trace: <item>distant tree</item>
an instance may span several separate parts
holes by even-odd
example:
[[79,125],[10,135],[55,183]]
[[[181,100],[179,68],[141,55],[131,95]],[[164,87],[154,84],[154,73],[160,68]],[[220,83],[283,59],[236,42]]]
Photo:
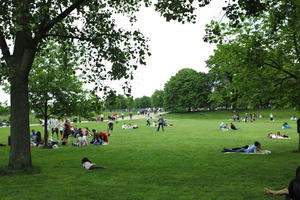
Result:
[[135,107],[135,103],[134,100],[132,96],[128,97],[126,99],[126,106],[129,112],[131,112],[131,110]]
[[135,101],[136,108],[147,108],[152,107],[151,102],[151,98],[147,96],[144,96],[140,98],[137,98],[133,101]]
[[111,113],[115,108],[116,110],[117,104],[117,96],[116,91],[112,90],[110,91],[109,91],[105,99],[104,104],[106,109],[108,109]]
[[164,91],[162,90],[154,90],[156,91],[152,94],[151,99],[153,108],[154,107],[158,108],[162,108],[164,103]]
[[[75,67],[76,63],[70,62],[68,58],[71,56],[66,49],[66,46],[61,46],[54,43],[48,43],[49,47],[47,51],[42,51],[38,53],[42,54],[35,61],[29,77],[29,97],[31,109],[40,117],[42,117],[46,125],[44,127],[44,140],[45,146],[47,146],[48,138],[47,122],[51,116],[71,116],[76,111],[75,106],[84,96],[82,88],[82,84],[75,75]],[[68,74],[73,74],[73,76],[69,76]],[[61,55],[61,58],[57,55]]]
[[127,109],[127,101],[125,96],[121,95],[117,95],[116,100],[116,108],[120,110],[123,110]]
[[171,111],[176,112],[180,112],[191,111],[200,108],[204,108],[209,106],[208,96],[209,96],[211,88],[210,83],[208,77],[205,73],[201,73],[189,68],[186,68],[179,71],[176,75],[171,77],[169,81],[165,84],[164,89],[165,93],[164,98],[164,108]]
[[9,114],[10,110],[10,108],[5,101],[5,103],[1,103],[0,101],[0,115]]
[[103,101],[96,95],[91,92],[87,91],[84,91],[84,94],[79,98],[77,100],[75,104],[72,108],[72,115],[74,116],[78,116],[78,121],[81,122],[81,118],[83,117],[89,119],[97,115],[102,111],[103,111]]

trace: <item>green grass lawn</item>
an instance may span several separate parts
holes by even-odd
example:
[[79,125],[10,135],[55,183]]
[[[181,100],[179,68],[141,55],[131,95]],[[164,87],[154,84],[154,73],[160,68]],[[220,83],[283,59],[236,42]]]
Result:
[[[4,169],[8,161],[8,147],[0,147],[0,169],[1,167],[0,194],[0,200],[53,199],[57,200],[64,199],[80,200],[87,199],[131,200],[138,199],[154,200],[158,199],[167,200],[215,199],[238,200],[282,199],[284,198],[263,195],[263,187],[269,187],[279,189],[287,186],[289,182],[294,176],[296,168],[299,164],[299,153],[292,152],[298,147],[298,135],[296,131],[296,122],[288,120],[292,111],[274,111],[275,122],[270,122],[267,116],[270,111],[265,111],[264,118],[251,123],[238,122],[234,124],[241,130],[223,132],[218,130],[218,126],[222,120],[227,124],[231,115],[228,111],[187,114],[171,114],[166,116],[168,122],[175,123],[175,127],[166,127],[165,132],[157,132],[154,127],[145,127],[145,120],[135,121],[141,127],[136,130],[121,130],[122,121],[117,124],[108,146],[96,146],[78,147],[68,146],[55,149],[46,149],[32,148],[32,157],[35,168],[34,173],[24,174],[14,174]],[[267,155],[224,154],[219,151],[224,147],[235,147],[251,144],[256,140],[261,142],[263,149],[271,150],[273,154]],[[86,156],[97,164],[108,167],[103,170],[85,170],[81,168],[81,159]],[[274,140],[266,138],[266,134],[270,131],[280,131],[291,136],[292,140]],[[88,126],[89,128],[106,129],[106,123],[95,122],[78,125],[78,127]],[[0,128],[0,143],[7,143],[8,128]],[[286,131],[281,131],[281,126],[286,120],[293,128]],[[34,128],[43,130],[38,126]]]

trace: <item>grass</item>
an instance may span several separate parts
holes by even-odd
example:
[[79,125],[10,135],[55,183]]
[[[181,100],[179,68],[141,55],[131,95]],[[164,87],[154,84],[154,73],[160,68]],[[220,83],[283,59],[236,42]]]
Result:
[[[122,123],[118,123],[113,134],[110,138],[110,146],[98,146],[76,147],[68,146],[55,149],[32,149],[32,157],[35,168],[31,173],[13,173],[5,169],[8,159],[9,147],[0,147],[0,189],[1,200],[30,199],[43,199],[47,198],[80,200],[85,199],[107,199],[112,200],[126,199],[130,200],[137,199],[155,200],[160,199],[169,200],[214,199],[235,200],[248,199],[281,199],[283,198],[264,195],[262,191],[264,187],[279,189],[287,186],[289,182],[294,176],[296,168],[299,164],[299,153],[292,152],[298,147],[298,135],[296,131],[296,122],[288,120],[292,111],[277,111],[272,111],[276,122],[270,122],[267,118],[269,111],[261,111],[265,117],[252,123],[235,123],[240,130],[223,132],[216,129],[221,121],[229,123],[230,113],[224,111],[187,114],[171,114],[166,116],[168,122],[175,123],[175,127],[167,127],[164,133],[157,133],[154,127],[145,127],[145,120],[135,121],[141,127],[136,130],[121,130]],[[253,143],[256,140],[261,141],[263,149],[272,150],[272,155],[256,155],[224,154],[219,151],[224,147],[235,147]],[[284,121],[288,121],[292,128],[283,132],[291,136],[292,140],[272,140],[265,137],[268,132],[281,130],[281,126]],[[80,161],[85,155],[96,163],[107,167],[107,169],[90,171],[82,169]],[[105,129],[106,123],[95,122],[78,125],[82,127],[86,126],[90,128]],[[0,128],[0,143],[6,143],[8,128]],[[43,130],[38,125],[36,129]]]

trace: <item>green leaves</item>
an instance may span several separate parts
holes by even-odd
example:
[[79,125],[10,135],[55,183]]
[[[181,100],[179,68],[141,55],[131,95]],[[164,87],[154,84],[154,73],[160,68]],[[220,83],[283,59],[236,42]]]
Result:
[[198,109],[208,107],[208,96],[210,93],[211,89],[207,74],[197,72],[192,69],[185,68],[181,70],[166,83],[164,87],[164,108],[171,111],[178,112],[184,112]]

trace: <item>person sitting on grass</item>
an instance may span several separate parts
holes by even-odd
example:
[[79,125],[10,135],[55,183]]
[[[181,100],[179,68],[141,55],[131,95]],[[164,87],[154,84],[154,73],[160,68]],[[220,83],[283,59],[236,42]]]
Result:
[[230,129],[233,130],[238,130],[238,128],[236,128],[236,126],[232,123],[230,123]]
[[248,146],[250,145],[247,145],[242,147],[234,148],[225,148],[221,151],[224,152],[237,152],[252,153],[260,153],[261,151],[261,144],[257,141],[254,142],[254,145]]
[[96,145],[107,145],[109,144],[108,139],[109,138],[107,133],[103,131],[100,131],[100,132],[96,134],[96,141],[93,143]]
[[86,136],[81,132],[77,138],[77,141],[72,143],[72,145],[77,146],[87,146],[88,144],[86,138]]
[[285,199],[294,200],[299,200],[300,198],[300,166],[298,166],[296,170],[296,177],[290,181],[288,188],[286,188],[279,190],[271,190],[268,188],[264,188],[264,192],[265,194],[278,195],[284,195],[288,198]]
[[88,169],[86,170],[99,169],[105,169],[106,167],[101,166],[97,166],[96,164],[91,162],[87,157],[84,157],[82,160],[82,164],[83,168]]
[[35,139],[31,144],[32,147],[37,147],[42,144],[43,144],[41,133],[40,131],[37,131]]
[[282,129],[287,129],[291,128],[289,124],[286,122],[284,122],[283,126],[282,124]]
[[125,122],[122,126],[123,131],[124,130],[128,129],[128,127]]
[[223,131],[225,131],[229,130],[227,123],[225,126],[224,122],[221,122],[220,126],[219,124],[219,129]]

